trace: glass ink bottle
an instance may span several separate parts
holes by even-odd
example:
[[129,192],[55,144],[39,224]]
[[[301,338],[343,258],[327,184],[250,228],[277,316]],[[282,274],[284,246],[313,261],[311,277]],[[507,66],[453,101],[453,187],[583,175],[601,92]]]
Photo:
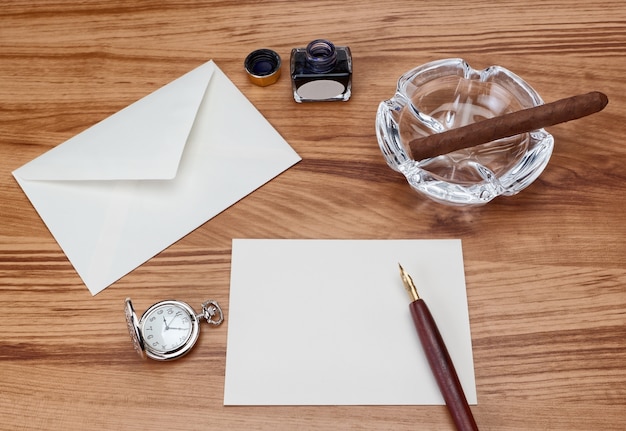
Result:
[[290,64],[293,95],[296,102],[327,101],[347,101],[351,95],[352,65],[351,53],[349,47],[336,47],[329,40],[317,39],[308,44],[306,48],[294,48],[291,52]]

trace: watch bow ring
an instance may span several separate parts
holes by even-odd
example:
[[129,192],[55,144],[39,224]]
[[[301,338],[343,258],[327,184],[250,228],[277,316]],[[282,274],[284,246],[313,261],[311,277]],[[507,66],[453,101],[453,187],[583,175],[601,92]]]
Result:
[[127,298],[125,302],[125,314],[129,332],[135,349],[142,358],[148,358],[165,361],[180,358],[189,352],[195,344],[199,335],[199,323],[203,317],[210,326],[218,326],[223,322],[224,316],[221,308],[216,301],[212,300],[205,301],[202,305],[202,311],[198,314],[186,302],[175,300],[166,300],[155,303],[146,310],[140,318],[136,315],[131,299]]

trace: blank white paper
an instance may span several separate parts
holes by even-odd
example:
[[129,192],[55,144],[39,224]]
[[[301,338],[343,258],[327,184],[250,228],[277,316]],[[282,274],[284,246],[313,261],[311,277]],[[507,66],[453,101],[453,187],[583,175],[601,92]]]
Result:
[[444,403],[421,346],[408,307],[410,301],[399,275],[398,262],[412,276],[420,295],[427,303],[450,353],[469,403],[477,404],[461,240],[317,240],[233,239],[224,405],[431,405]]

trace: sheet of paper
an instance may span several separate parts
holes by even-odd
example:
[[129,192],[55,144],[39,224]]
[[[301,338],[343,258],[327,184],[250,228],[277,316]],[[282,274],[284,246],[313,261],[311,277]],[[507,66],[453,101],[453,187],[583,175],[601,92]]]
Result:
[[469,402],[475,405],[476,397],[471,339],[464,276],[461,240],[313,240],[233,239],[224,405],[422,405],[444,403],[419,342],[408,307],[410,301],[399,275],[398,262],[412,275],[421,296],[427,302],[445,341]]

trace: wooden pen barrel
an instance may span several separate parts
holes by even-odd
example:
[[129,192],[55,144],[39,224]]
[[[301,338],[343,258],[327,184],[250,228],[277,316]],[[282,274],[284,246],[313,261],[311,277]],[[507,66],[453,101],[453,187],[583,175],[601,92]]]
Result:
[[433,318],[426,304],[421,298],[410,303],[410,309],[416,329],[430,366],[457,429],[461,431],[473,431],[478,429],[467,401],[457,374],[444,342]]

